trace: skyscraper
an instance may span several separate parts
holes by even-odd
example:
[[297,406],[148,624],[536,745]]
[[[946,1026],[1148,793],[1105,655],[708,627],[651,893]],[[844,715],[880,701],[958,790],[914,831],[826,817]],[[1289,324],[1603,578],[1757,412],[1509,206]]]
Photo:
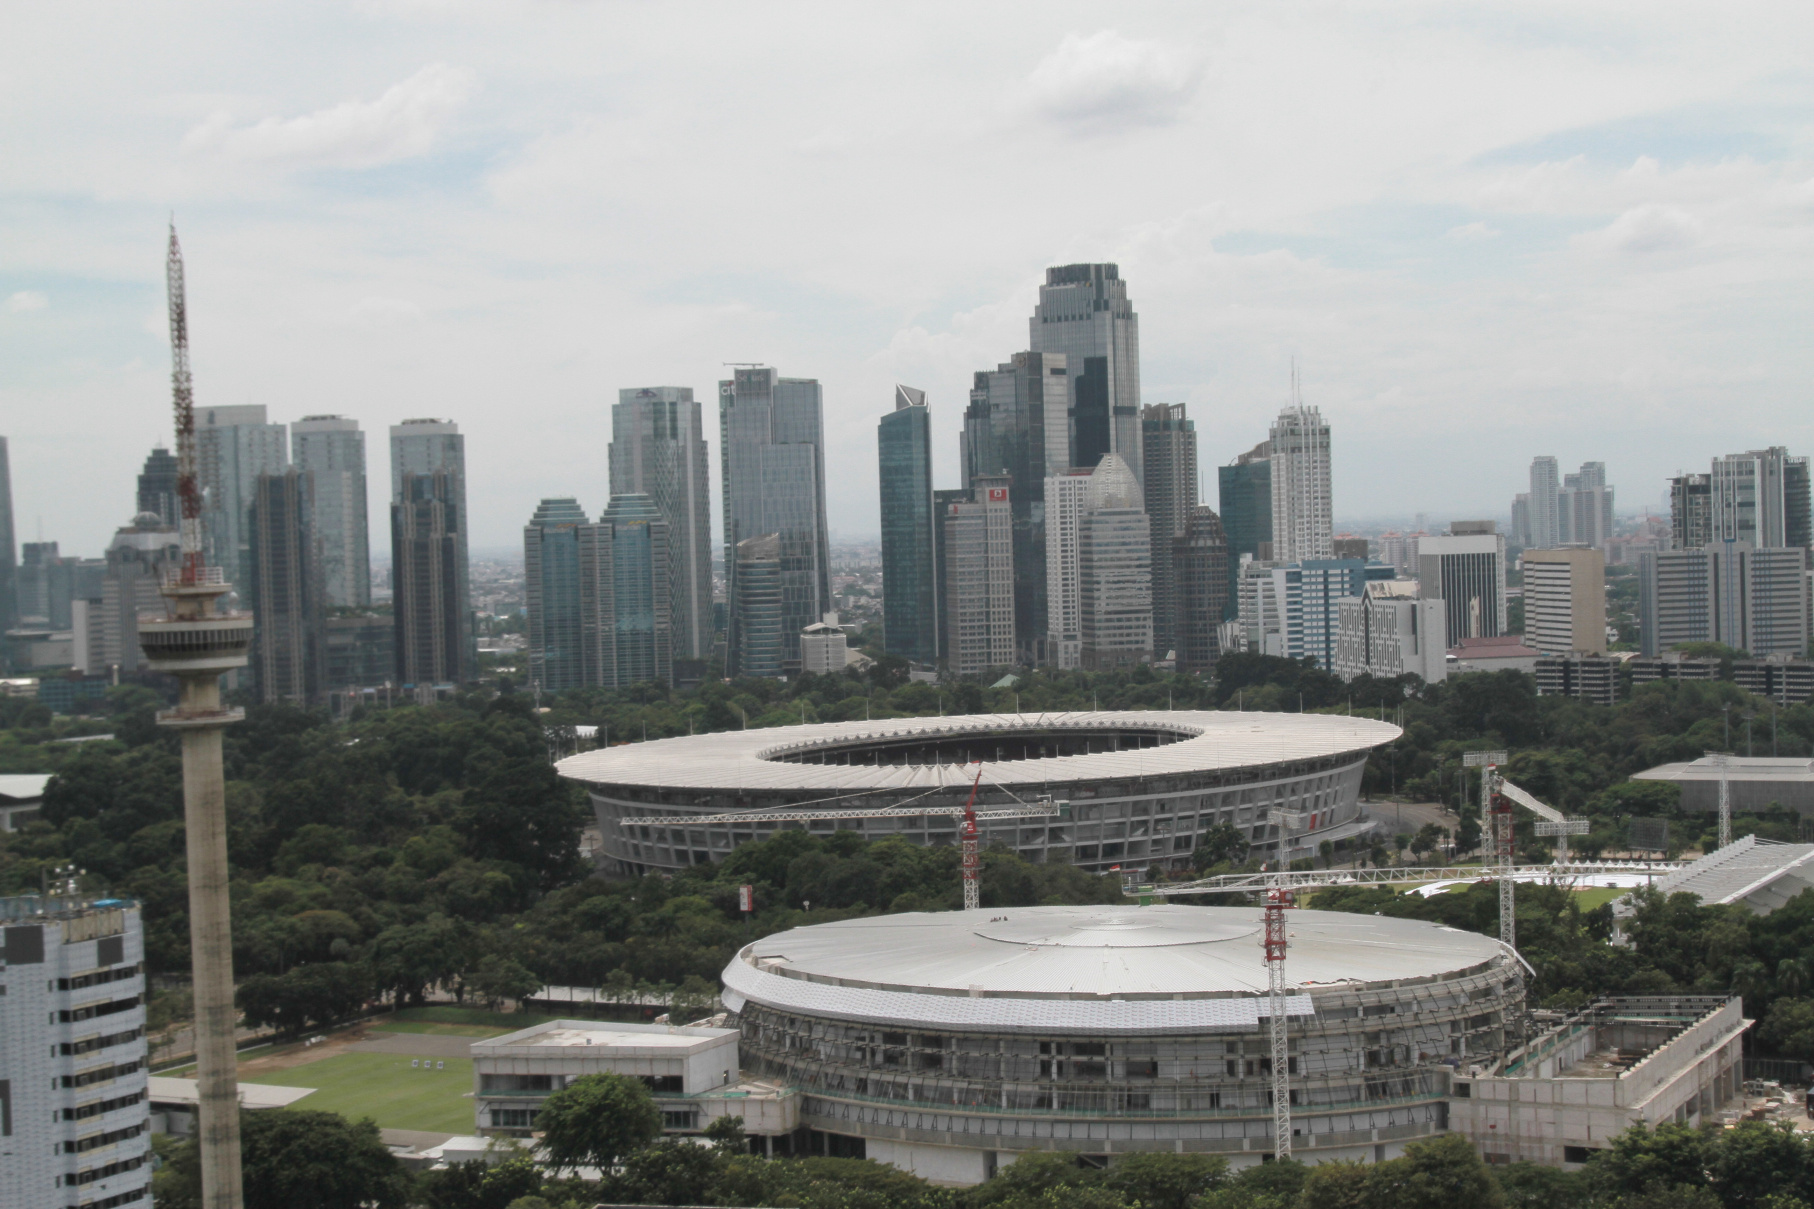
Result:
[[1639,602],[1641,653],[1653,657],[1687,642],[1720,642],[1760,658],[1775,655],[1797,657],[1806,653],[1810,623],[1809,550],[1799,547],[1756,548],[1747,542],[1717,541],[1696,549],[1641,553],[1639,561]]
[[147,457],[137,482],[138,512],[152,512],[162,517],[167,524],[176,525],[180,522],[180,507],[177,497],[178,463],[176,458],[164,446],[156,446]]
[[1030,664],[1052,658],[1044,649],[1048,619],[1044,488],[1046,479],[1072,466],[1093,467],[1100,455],[1085,463],[1074,459],[1069,412],[1072,400],[1065,356],[1051,353],[1021,352],[995,370],[975,373],[966,414],[960,453],[961,481],[967,489],[981,476],[1007,475],[1010,479],[1013,516],[1015,620],[1019,661]]
[[738,636],[738,661],[731,674],[755,677],[777,677],[784,673],[783,596],[783,569],[778,535],[769,534],[745,539],[736,545],[729,613],[730,631]]
[[[1561,540],[1559,508],[1560,479],[1557,458],[1545,455],[1534,458],[1529,470],[1529,544],[1538,548],[1555,548]],[[1452,629],[1455,621],[1454,608],[1449,609],[1449,622]]]
[[582,634],[582,600],[579,529],[588,524],[588,517],[574,498],[543,499],[524,531],[528,663],[531,683],[544,692],[557,693],[594,684],[587,675]]
[[[631,493],[613,496],[597,525],[590,528],[609,535],[611,584],[611,661],[609,685],[619,687],[646,681],[673,683],[670,579],[672,563],[669,549],[671,530],[665,517],[648,494]],[[595,575],[587,575],[588,550],[597,550],[596,540],[582,534],[582,581],[597,582]],[[602,616],[602,609],[589,608],[588,616]],[[603,557],[595,557],[595,565],[602,571]]]
[[1089,510],[1091,481],[1096,470],[1071,468],[1047,477],[1045,485],[1045,529],[1047,624],[1046,660],[1053,666],[1066,670],[1082,667],[1082,598],[1078,572],[1082,523]]
[[1071,264],[1048,269],[1030,325],[1030,349],[1037,353],[1063,354],[1070,381],[1074,423],[1071,465],[1092,469],[1105,453],[1118,453],[1138,480],[1144,481],[1139,413],[1140,395],[1138,322],[1116,264]]
[[0,634],[18,624],[15,535],[13,517],[13,503],[10,479],[10,464],[6,437],[0,437]]
[[1577,653],[1602,654],[1606,652],[1606,598],[1603,553],[1598,548],[1578,547],[1552,550],[1525,550],[1521,558],[1525,617],[1524,644],[1546,655],[1565,656]]
[[1228,544],[1229,590],[1223,620],[1233,620],[1238,613],[1240,563],[1243,555],[1258,561],[1272,561],[1273,535],[1271,444],[1268,440],[1237,457],[1234,462],[1218,468],[1218,505]]
[[163,610],[161,583],[166,573],[181,568],[180,540],[176,526],[165,525],[155,513],[140,513],[126,526],[118,529],[106,553],[107,566],[101,592],[100,648],[91,671],[115,667],[126,673],[139,671],[147,662],[138,639],[138,617]]
[[1205,504],[1192,508],[1183,532],[1172,540],[1174,627],[1177,672],[1201,674],[1211,671],[1219,654],[1218,632],[1226,610],[1229,587],[1227,538],[1219,516]]
[[1089,505],[1079,524],[1078,567],[1081,666],[1099,672],[1152,661],[1153,617],[1151,530],[1139,483],[1118,455],[1106,454],[1091,473]]
[[227,581],[243,587],[250,583],[248,516],[258,475],[283,472],[289,466],[284,425],[267,422],[264,405],[238,405],[195,409],[198,468],[198,485],[204,496],[203,526],[209,543],[208,563],[221,568]]
[[894,410],[884,415],[878,423],[878,449],[884,601],[885,650],[913,662],[930,666],[937,663],[939,643],[937,541],[932,486],[930,419],[924,391],[897,385]]
[[672,621],[672,657],[700,661],[710,656],[715,636],[713,618],[708,449],[703,433],[702,411],[690,387],[622,388],[612,412],[613,438],[609,451],[611,496],[639,494],[650,496],[668,524]]
[[[393,612],[397,620],[396,655],[401,683],[423,685],[465,681],[476,667],[476,642],[471,607],[467,498],[463,435],[453,421],[420,417],[390,427],[393,561]],[[410,544],[407,552],[398,546],[400,540]]]
[[[829,550],[825,501],[821,387],[817,380],[781,378],[772,367],[738,367],[732,379],[720,382],[720,432],[722,511],[731,607],[726,670],[733,675],[776,675],[799,665],[799,637],[805,626],[819,621],[830,605]],[[738,623],[736,576],[741,573],[740,545],[749,539],[772,537],[779,562],[781,665],[773,672],[754,673]]]
[[1273,559],[1284,563],[1333,557],[1330,431],[1317,408],[1295,403],[1281,411],[1270,431]]
[[975,674],[988,668],[1010,665],[1016,661],[1013,525],[1010,477],[1003,475],[979,475],[971,481],[972,500],[950,504],[944,517],[946,562],[943,572],[947,634],[944,645],[948,670],[958,675]]
[[1603,551],[1612,538],[1614,509],[1614,491],[1606,482],[1605,465],[1601,462],[1586,462],[1578,473],[1565,475],[1557,503],[1558,545],[1589,545]]
[[1671,543],[1674,550],[1697,549],[1712,541],[1712,521],[1711,476],[1707,474],[1685,474],[1670,479],[1671,517]]
[[1151,525],[1151,548],[1154,656],[1163,660],[1178,644],[1176,629],[1178,600],[1173,567],[1174,540],[1182,536],[1197,504],[1198,478],[1196,433],[1183,403],[1149,405],[1142,409],[1142,422],[1145,508]]
[[371,604],[369,535],[365,438],[356,420],[336,415],[309,415],[291,426],[292,460],[295,466],[312,474],[313,526],[321,547],[322,586],[326,605],[339,608],[361,608]]
[[1506,631],[1505,542],[1492,521],[1464,522],[1452,523],[1450,535],[1420,537],[1418,545],[1419,596],[1425,600],[1444,600],[1445,628],[1444,651],[1457,647],[1461,638],[1498,637]]
[[460,475],[453,471],[411,472],[402,473],[399,484],[402,497],[391,505],[393,606],[398,683],[425,691],[433,686],[463,683],[472,676],[470,615],[465,573],[466,519]]
[[248,520],[250,580],[244,594],[254,616],[253,663],[255,687],[261,702],[304,705],[314,703],[325,691],[326,603],[321,540],[315,530],[317,511],[312,500],[313,474],[293,467],[280,474],[262,474],[256,479]]
[[1758,548],[1810,545],[1809,459],[1789,456],[1784,446],[1714,458],[1710,480],[1710,540],[1747,542]]

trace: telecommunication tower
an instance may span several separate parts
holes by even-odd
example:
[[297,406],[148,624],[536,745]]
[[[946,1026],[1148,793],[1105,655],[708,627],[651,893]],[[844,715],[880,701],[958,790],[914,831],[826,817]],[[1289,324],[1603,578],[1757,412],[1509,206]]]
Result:
[[182,563],[179,571],[167,571],[160,590],[166,601],[165,616],[139,618],[139,643],[150,666],[179,680],[179,705],[158,714],[158,724],[174,728],[181,736],[190,917],[203,1209],[242,1209],[242,1197],[232,955],[221,729],[244,718],[244,710],[222,707],[220,675],[246,665],[253,625],[251,614],[220,611],[219,600],[231,591],[220,569],[207,566],[203,552],[202,496],[198,481],[193,398],[188,355],[184,270],[180,246],[171,224],[166,267],[173,373]]

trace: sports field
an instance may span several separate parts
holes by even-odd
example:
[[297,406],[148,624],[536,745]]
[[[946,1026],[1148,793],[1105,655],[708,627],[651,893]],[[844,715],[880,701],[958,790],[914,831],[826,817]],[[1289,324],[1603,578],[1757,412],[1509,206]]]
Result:
[[370,1117],[381,1127],[467,1135],[474,1131],[473,1071],[471,1059],[413,1059],[407,1055],[343,1053],[264,1074],[242,1076],[241,1082],[315,1088],[315,1093],[296,1102],[294,1108],[336,1112],[352,1119]]

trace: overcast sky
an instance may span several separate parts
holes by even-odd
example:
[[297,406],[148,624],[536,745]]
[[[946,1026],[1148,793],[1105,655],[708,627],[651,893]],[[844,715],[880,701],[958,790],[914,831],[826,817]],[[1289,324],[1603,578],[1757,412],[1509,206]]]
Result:
[[1141,321],[1144,402],[1187,402],[1209,468],[1263,439],[1299,358],[1305,396],[1333,425],[1337,524],[1398,515],[1504,515],[1533,455],[1606,462],[1622,508],[1658,501],[1666,474],[1764,443],[1814,448],[1814,4],[1784,3],[1091,3],[732,4],[539,2],[79,3],[7,4],[0,58],[0,434],[10,436],[18,535],[93,556],[133,510],[133,477],[149,446],[169,434],[163,225],[174,210],[186,252],[197,402],[266,404],[273,420],[345,412],[369,430],[374,554],[386,554],[387,426],[407,416],[448,416],[466,432],[475,547],[512,545],[540,497],[572,494],[594,514],[605,506],[609,406],[623,385],[691,385],[713,430],[722,362],[761,361],[824,382],[833,533],[876,533],[875,424],[900,381],[929,392],[940,486],[956,484],[956,440],[970,375],[1021,350],[1044,267],[1084,259],[1118,261]]

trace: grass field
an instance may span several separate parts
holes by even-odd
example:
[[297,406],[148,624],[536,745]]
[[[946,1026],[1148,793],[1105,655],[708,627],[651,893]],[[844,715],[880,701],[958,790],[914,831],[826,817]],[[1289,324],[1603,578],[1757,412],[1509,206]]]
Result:
[[381,1127],[470,1135],[474,1128],[473,1076],[471,1059],[426,1060],[445,1062],[445,1069],[411,1068],[411,1058],[403,1055],[347,1053],[241,1080],[250,1083],[316,1088],[315,1093],[295,1103],[296,1108],[340,1113],[350,1119],[370,1117]]
[[439,1031],[416,1027],[404,1028],[396,1026],[411,1025],[453,1025],[469,1027],[482,1027],[492,1032],[515,1031],[559,1018],[518,1012],[497,1012],[446,1005],[435,1005],[426,1007],[401,1009],[384,1018],[381,1026],[396,1031],[420,1032]]

